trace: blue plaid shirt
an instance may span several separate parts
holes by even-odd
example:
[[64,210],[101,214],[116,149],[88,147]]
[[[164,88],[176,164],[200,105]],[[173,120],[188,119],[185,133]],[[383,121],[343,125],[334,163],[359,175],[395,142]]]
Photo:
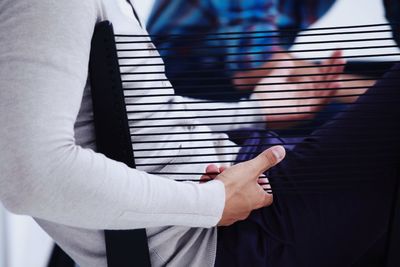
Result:
[[[156,0],[148,24],[148,30],[151,35],[158,35],[152,38],[164,59],[168,69],[176,72],[196,66],[195,69],[211,68],[214,66],[218,66],[231,74],[237,70],[255,67],[259,66],[269,59],[271,52],[278,48],[279,42],[284,47],[290,46],[299,30],[308,26],[324,14],[331,7],[335,0],[203,0]],[[284,37],[276,37],[277,33],[251,33],[258,31],[275,31],[279,29],[294,29],[288,37],[286,32]],[[185,35],[180,37],[168,38],[161,37],[172,34]],[[220,35],[215,34],[229,32],[240,32],[240,34]],[[184,61],[191,61],[191,66],[187,65]]]

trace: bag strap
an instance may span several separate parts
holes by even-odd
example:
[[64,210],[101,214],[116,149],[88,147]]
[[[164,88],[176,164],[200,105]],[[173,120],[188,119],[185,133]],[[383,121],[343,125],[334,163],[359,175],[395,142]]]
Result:
[[[112,159],[125,163],[131,168],[135,168],[135,163],[131,140],[120,72],[113,28],[110,22],[106,21],[100,23],[96,26],[92,41],[89,69],[93,102],[93,106],[96,137],[97,151]],[[147,237],[145,229],[117,231],[105,230],[105,236],[108,267],[114,267],[151,266]]]

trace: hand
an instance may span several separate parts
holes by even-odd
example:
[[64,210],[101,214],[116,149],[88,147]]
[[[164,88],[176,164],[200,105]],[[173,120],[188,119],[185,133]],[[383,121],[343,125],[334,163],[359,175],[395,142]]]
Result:
[[279,49],[276,49],[277,53],[272,54],[269,61],[265,62],[260,69],[251,70],[247,70],[238,72],[234,75],[234,79],[232,81],[238,91],[243,91],[254,90],[255,86],[261,79],[260,77],[267,77],[275,68],[279,66],[281,67],[292,66],[294,62],[292,57],[287,53],[283,53],[283,50]]
[[[280,162],[285,156],[285,151],[283,147],[279,146],[275,146],[265,151],[253,159],[248,161],[237,164],[222,170],[223,171],[214,178],[223,182],[225,186],[225,205],[222,217],[218,225],[221,226],[229,226],[237,221],[246,219],[253,210],[267,206],[272,204],[273,196],[264,191],[264,187],[259,184],[259,177],[267,170]],[[211,172],[215,172],[216,165],[206,168]],[[266,177],[261,181],[265,184]],[[205,177],[210,177],[206,175]]]
[[[315,117],[318,111],[324,108],[331,100],[330,96],[334,96],[340,84],[337,80],[344,68],[345,61],[341,59],[341,51],[335,51],[330,58],[322,62],[321,66],[315,65],[315,68],[286,68],[296,66],[296,64],[302,66],[314,66],[310,63],[301,61],[303,63],[286,61],[285,62],[284,68],[278,68],[270,73],[270,76],[279,76],[277,77],[268,77],[260,80],[260,84],[255,89],[251,98],[259,100],[259,105],[263,107],[264,119],[267,121],[270,128],[286,128],[297,124],[302,120],[309,120]],[[338,66],[332,66],[322,67],[326,65],[340,65]],[[265,83],[271,85],[261,85]]]

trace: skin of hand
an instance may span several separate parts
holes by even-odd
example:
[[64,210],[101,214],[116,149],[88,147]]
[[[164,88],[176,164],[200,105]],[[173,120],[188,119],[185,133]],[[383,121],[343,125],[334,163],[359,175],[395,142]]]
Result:
[[[355,95],[362,95],[371,87],[376,83],[376,80],[364,76],[352,74],[344,74],[340,76],[340,80],[352,80],[354,81],[340,81],[340,85],[339,90],[336,91],[335,97],[335,101],[343,103],[353,103],[360,97]],[[355,88],[351,89],[351,87],[361,87],[359,88]],[[341,90],[340,88],[345,88]]]
[[273,198],[272,194],[268,194],[265,190],[267,188],[268,178],[262,178],[264,172],[279,163],[285,156],[285,149],[281,146],[275,146],[266,150],[256,157],[254,159],[234,165],[230,167],[218,167],[214,165],[209,165],[206,170],[207,175],[202,176],[203,180],[215,179],[223,182],[225,186],[225,205],[222,217],[218,225],[221,226],[228,226],[238,221],[246,219],[252,211],[272,204]]
[[[261,79],[260,77],[267,77],[273,69],[280,65],[284,67],[285,66],[291,66],[292,64],[290,55],[286,53],[276,53],[271,56],[269,61],[263,64],[259,69],[239,72],[234,75],[232,81],[238,91],[254,90],[255,86]],[[283,51],[278,49],[277,49],[277,51]]]
[[255,88],[251,98],[257,100],[264,115],[264,119],[268,122],[268,128],[283,129],[299,124],[303,120],[309,120],[315,117],[318,112],[327,104],[331,101],[331,97],[335,96],[340,85],[338,80],[344,68],[345,62],[341,57],[342,55],[341,51],[335,51],[330,58],[322,62],[320,66],[314,65],[317,67],[296,68],[296,64],[300,64],[300,66],[314,66],[309,63],[304,63],[285,62],[283,67],[279,67],[271,72],[268,77],[259,81],[259,85]]

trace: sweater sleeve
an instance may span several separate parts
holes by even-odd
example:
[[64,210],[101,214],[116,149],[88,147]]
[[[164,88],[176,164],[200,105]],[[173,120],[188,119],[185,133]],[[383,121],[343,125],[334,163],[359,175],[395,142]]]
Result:
[[211,128],[214,131],[221,131],[226,132],[242,128],[248,128],[265,129],[267,123],[265,119],[265,112],[260,105],[259,101],[255,99],[242,99],[238,102],[217,102],[184,97],[183,100],[186,103],[188,110],[195,111],[196,115],[195,119]]
[[0,171],[0,199],[11,211],[66,225],[90,229],[127,229],[173,225],[197,227],[211,227],[216,225],[220,218],[224,207],[224,188],[222,182],[216,181],[204,184],[180,183],[132,169],[121,163],[108,159],[103,155],[76,145],[74,137],[74,126],[82,99],[83,91],[87,81],[91,37],[101,9],[96,1],[64,0],[2,0],[0,4],[0,120]]

